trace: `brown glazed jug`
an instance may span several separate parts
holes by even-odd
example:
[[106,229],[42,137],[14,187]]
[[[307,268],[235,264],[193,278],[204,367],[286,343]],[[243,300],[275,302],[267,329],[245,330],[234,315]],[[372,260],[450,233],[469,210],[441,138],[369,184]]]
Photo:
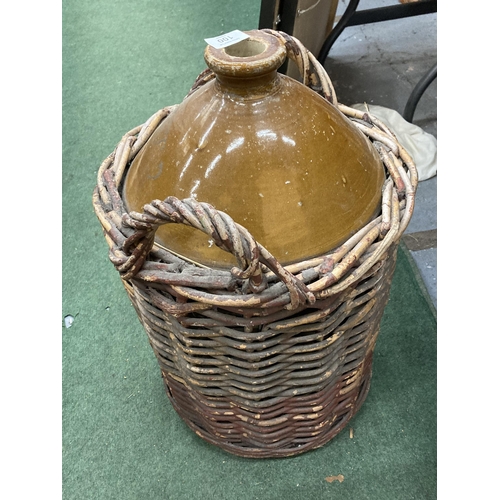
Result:
[[[244,227],[284,265],[320,255],[334,249],[379,213],[384,171],[381,161],[373,146],[337,108],[305,85],[277,71],[286,58],[286,47],[276,36],[257,30],[247,32],[250,38],[224,49],[205,48],[205,61],[216,77],[190,95],[162,122],[132,162],[124,183],[123,197],[127,209],[141,212],[145,204],[171,196],[181,199],[190,198],[209,203]],[[207,235],[195,229],[179,224],[166,224],[157,230],[155,242],[184,258],[209,267],[229,268],[235,265],[235,258],[214,245]]]

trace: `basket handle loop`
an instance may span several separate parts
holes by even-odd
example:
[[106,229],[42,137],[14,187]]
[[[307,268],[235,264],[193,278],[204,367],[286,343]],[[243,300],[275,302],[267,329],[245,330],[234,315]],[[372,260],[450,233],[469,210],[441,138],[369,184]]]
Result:
[[233,221],[226,213],[217,210],[209,204],[188,198],[183,200],[170,196],[163,201],[155,200],[143,207],[143,213],[133,212],[122,214],[122,223],[136,231],[123,241],[122,249],[129,257],[116,268],[124,280],[131,279],[141,268],[153,246],[155,233],[159,226],[169,223],[181,223],[202,231],[211,237],[217,246],[235,256],[239,267],[233,267],[231,273],[238,279],[248,279],[251,291],[258,293],[266,288],[267,282],[260,266],[261,262],[271,269],[287,287],[290,293],[290,308],[294,309],[301,304],[314,303],[315,298],[304,283],[282,267],[272,255],[254,239],[247,229]]
[[296,64],[302,78],[302,83],[311,88],[321,95],[328,101],[336,107],[338,102],[335,90],[328,74],[324,68],[310,51],[296,38],[282,31],[278,31],[270,29],[263,29],[262,31],[272,35],[279,39],[285,46],[287,53],[287,57]]

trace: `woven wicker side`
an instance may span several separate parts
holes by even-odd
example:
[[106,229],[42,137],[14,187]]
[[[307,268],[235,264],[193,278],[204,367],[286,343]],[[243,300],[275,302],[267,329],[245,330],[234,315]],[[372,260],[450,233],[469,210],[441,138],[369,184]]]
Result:
[[395,261],[395,245],[375,273],[362,279],[338,296],[316,301],[314,310],[288,311],[288,317],[276,323],[255,327],[255,332],[245,332],[243,327],[230,326],[233,321],[228,314],[226,322],[219,320],[218,326],[190,328],[181,324],[189,319],[203,319],[204,313],[192,313],[179,320],[162,310],[142,287],[133,284],[136,306],[160,366],[168,396],[177,412],[198,435],[232,453],[249,457],[273,457],[294,455],[323,445],[339,432],[360,407],[368,391],[371,375],[371,361],[382,313],[386,304]]
[[[414,163],[391,131],[372,115],[338,104],[328,74],[296,39],[282,33],[271,32],[286,44],[288,54],[299,66],[307,84],[335,106],[373,143],[386,169],[387,178],[381,193],[382,209],[379,215],[340,246],[325,255],[284,267],[243,227],[237,224],[226,214],[205,203],[168,197],[164,200],[152,200],[141,213],[126,213],[121,195],[121,187],[127,168],[157,127],[176,107],[167,107],[157,112],[144,124],[125,134],[115,150],[101,165],[93,198],[94,208],[109,247],[109,257],[119,274],[129,297],[147,334],[159,364],[167,393],[178,414],[202,438],[234,454],[251,457],[273,457],[294,455],[323,445],[339,432],[360,407],[370,386],[372,356],[394,269],[398,243],[412,216],[418,178]],[[155,231],[163,224],[186,224],[211,236],[216,245],[234,255],[238,264],[233,270],[207,269],[171,253],[155,244]],[[199,76],[191,91],[195,91],[214,77],[206,71]]]

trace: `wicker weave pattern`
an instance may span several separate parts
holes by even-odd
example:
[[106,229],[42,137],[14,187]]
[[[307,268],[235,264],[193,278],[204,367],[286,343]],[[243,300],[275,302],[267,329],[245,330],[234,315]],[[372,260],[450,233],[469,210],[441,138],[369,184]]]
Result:
[[[205,203],[173,198],[152,201],[142,213],[126,212],[121,198],[120,187],[127,167],[159,124],[176,106],[164,108],[142,125],[125,134],[115,150],[101,165],[93,200],[95,211],[102,225],[110,251],[110,256],[145,329],[160,366],[167,393],[175,409],[198,435],[232,453],[253,457],[289,456],[323,445],[343,428],[365,399],[370,384],[372,356],[395,265],[397,244],[412,215],[417,178],[415,165],[390,130],[371,115],[338,104],[328,75],[309,52],[295,39],[285,34],[266,30],[284,41],[289,55],[299,66],[307,84],[336,106],[372,141],[386,167],[387,179],[382,192],[382,213],[342,245],[327,255],[284,267],[242,227],[225,214]],[[194,264],[155,245],[154,233],[161,224],[186,224],[206,233],[216,244],[236,257],[237,266],[230,271],[206,268]],[[205,70],[192,87],[192,93],[212,79],[213,75]]]
[[230,452],[246,456],[265,457],[293,455],[322,445],[339,432],[361,405],[367,392],[371,375],[371,360],[381,316],[386,302],[395,260],[393,251],[377,270],[340,295],[317,301],[314,309],[303,308],[297,321],[296,311],[288,312],[289,318],[256,328],[257,332],[247,333],[243,326],[234,326],[234,316],[218,314],[216,321],[201,313],[199,318],[188,317],[176,319],[161,309],[161,303],[145,290],[135,289],[135,303],[162,371],[168,395],[176,409],[198,435]]

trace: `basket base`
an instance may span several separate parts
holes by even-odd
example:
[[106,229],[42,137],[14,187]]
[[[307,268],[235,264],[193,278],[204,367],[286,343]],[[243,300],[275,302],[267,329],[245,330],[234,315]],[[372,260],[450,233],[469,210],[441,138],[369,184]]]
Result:
[[273,458],[294,456],[323,446],[343,430],[365,401],[369,390],[372,372],[372,352],[367,357],[360,371],[359,382],[353,384],[353,389],[346,393],[345,380],[353,375],[349,372],[339,381],[315,394],[285,398],[277,398],[270,406],[257,410],[246,406],[236,399],[232,401],[226,398],[208,398],[195,391],[191,390],[168,374],[162,373],[167,395],[177,413],[196,434],[206,441],[232,454],[248,458]]

